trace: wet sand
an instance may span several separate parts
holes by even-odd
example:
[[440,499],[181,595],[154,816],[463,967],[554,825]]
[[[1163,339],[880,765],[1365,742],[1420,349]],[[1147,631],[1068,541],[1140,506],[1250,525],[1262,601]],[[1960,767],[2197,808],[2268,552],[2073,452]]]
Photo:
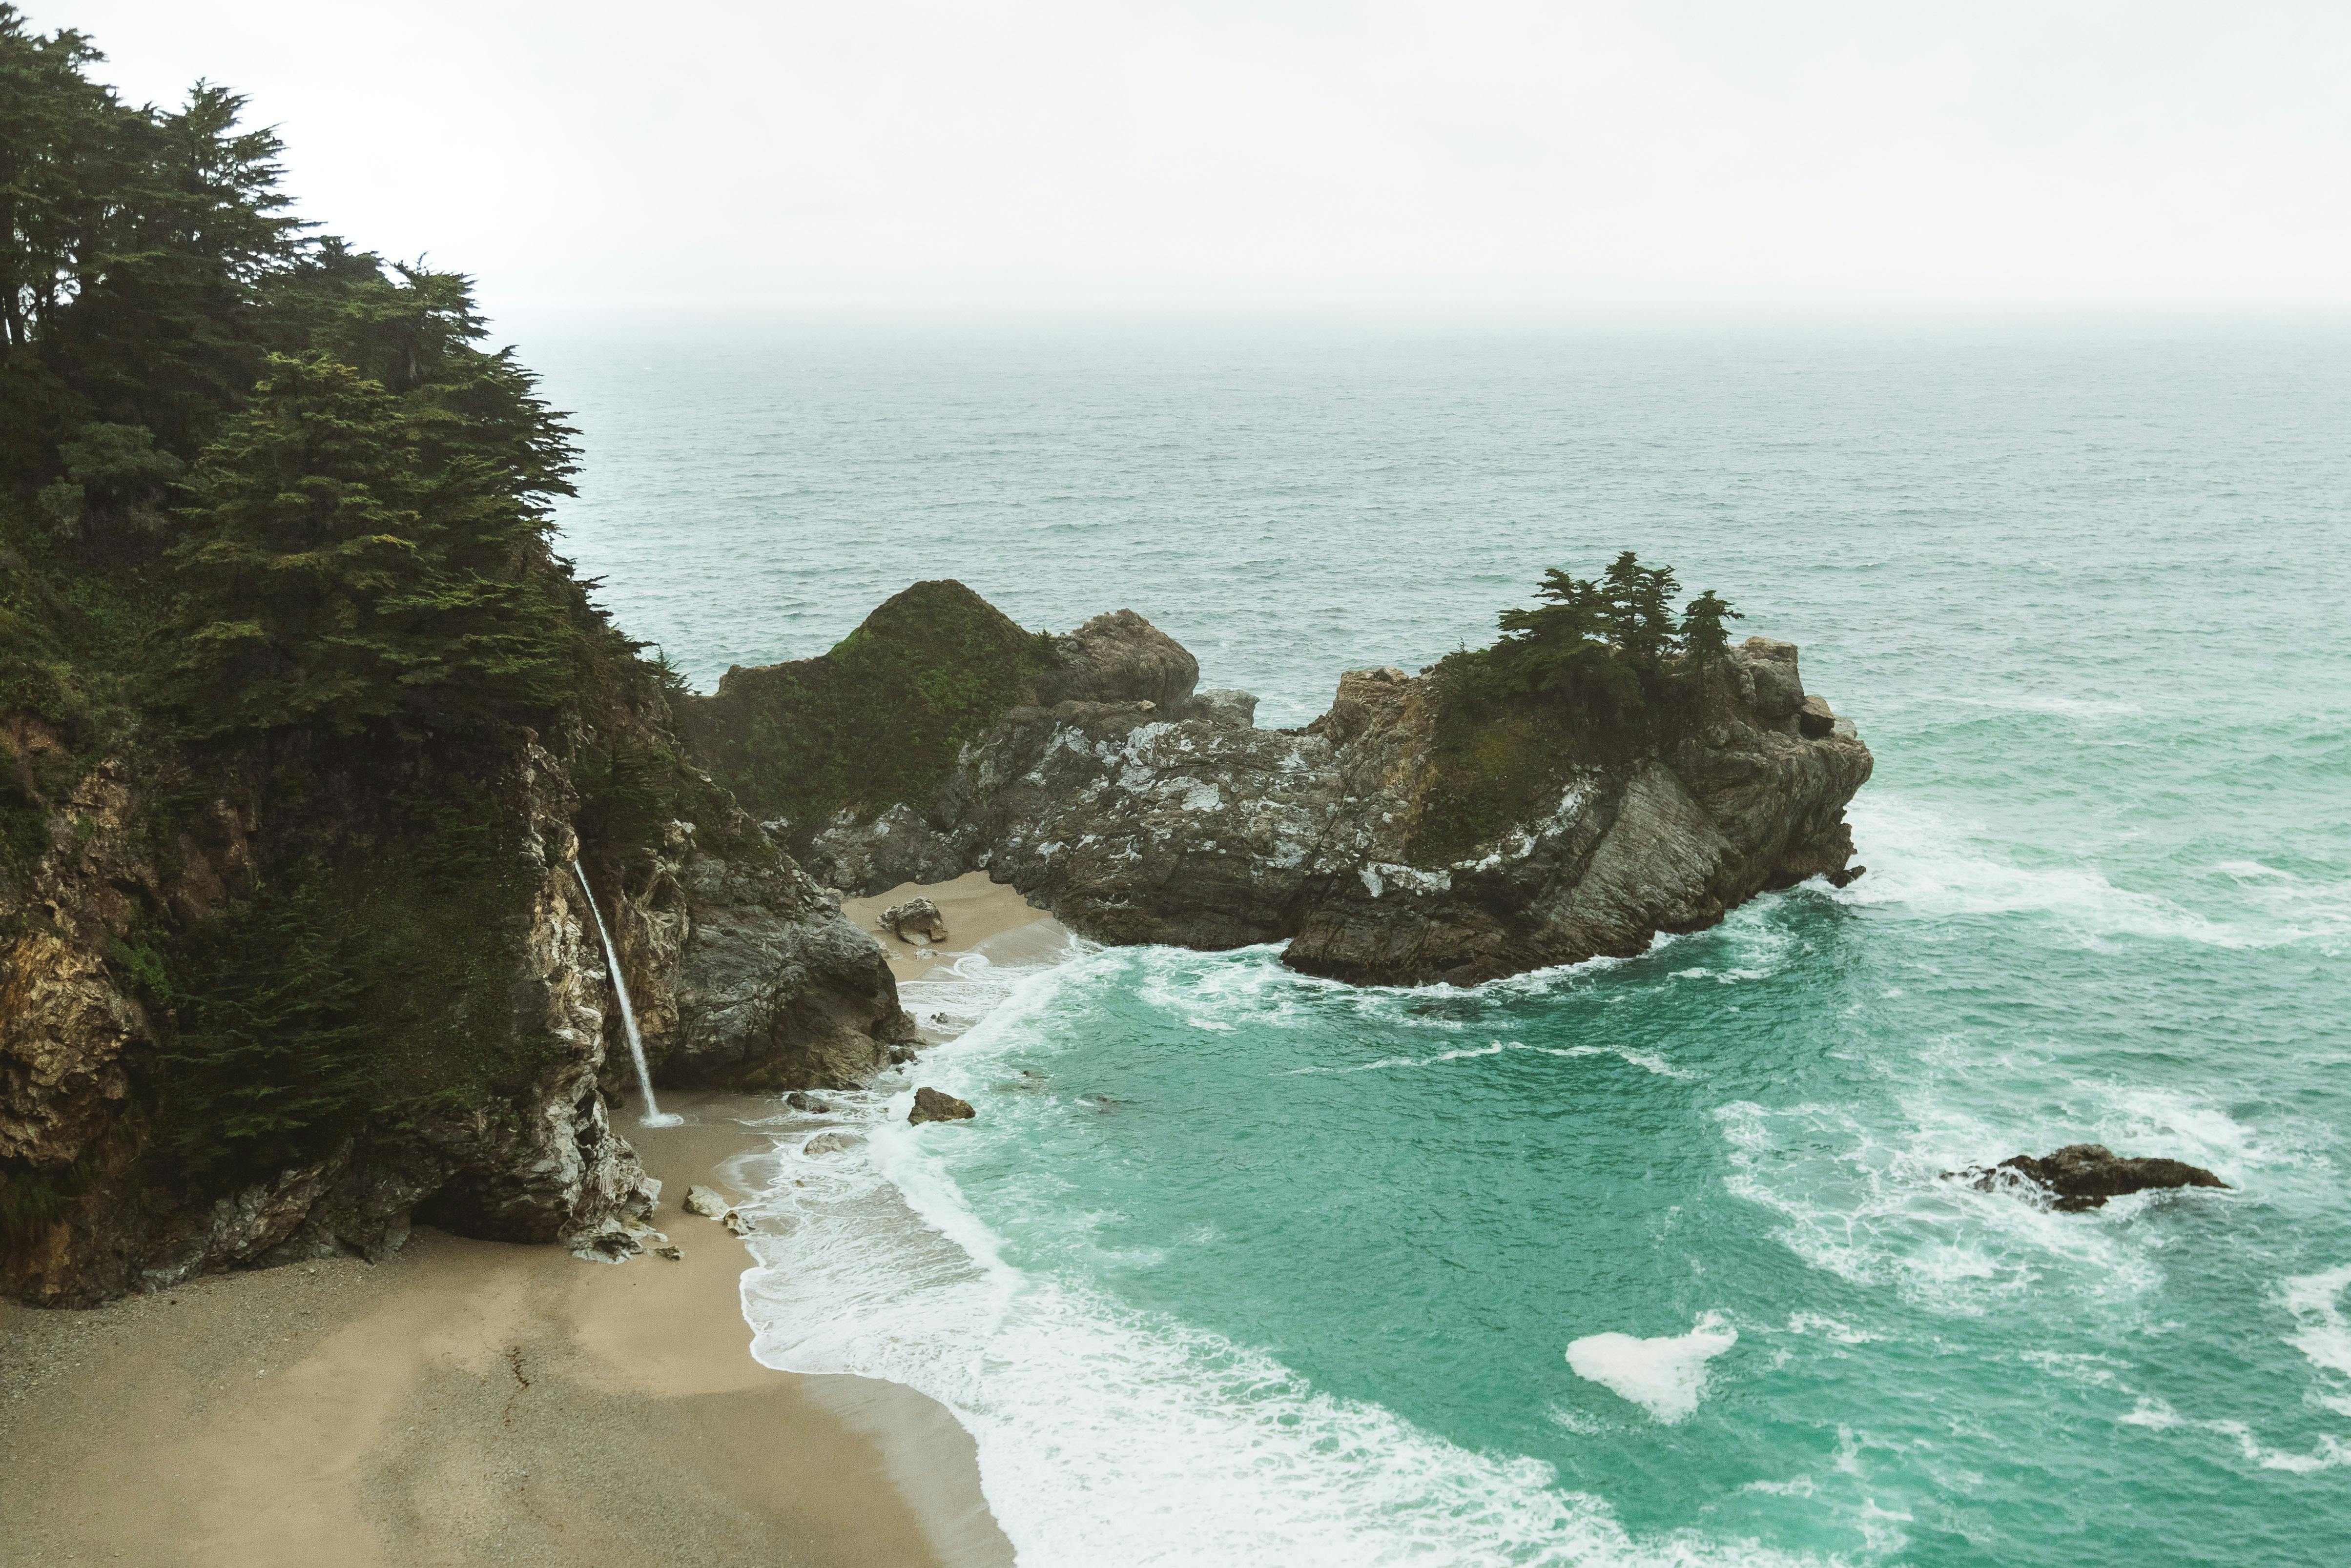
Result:
[[560,1564],[1008,1565],[1013,1554],[981,1501],[973,1443],[941,1406],[889,1383],[773,1373],[752,1360],[737,1284],[749,1256],[721,1226],[678,1208],[690,1181],[720,1188],[726,1160],[766,1139],[734,1118],[768,1116],[771,1103],[733,1096],[677,1094],[687,1127],[625,1129],[665,1189],[656,1222],[684,1252],[681,1262],[647,1254],[617,1266],[582,1262],[559,1249],[468,1241],[424,1229],[381,1266],[344,1259],[208,1278],[89,1312],[44,1312],[0,1303],[0,1561],[32,1563],[105,1563],[238,1565]]

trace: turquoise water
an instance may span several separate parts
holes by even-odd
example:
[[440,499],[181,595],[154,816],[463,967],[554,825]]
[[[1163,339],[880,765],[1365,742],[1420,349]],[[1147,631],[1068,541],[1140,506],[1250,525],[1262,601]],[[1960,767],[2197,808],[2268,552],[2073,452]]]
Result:
[[[1353,991],[1286,974],[1269,952],[1098,951],[1045,973],[978,964],[908,999],[987,1017],[919,1072],[980,1106],[971,1126],[914,1133],[884,1121],[850,1155],[776,1157],[769,1241],[745,1289],[765,1359],[901,1377],[948,1401],[978,1436],[988,1498],[1028,1563],[1727,1562],[2326,1563],[2351,1560],[2351,1151],[2345,948],[2351,943],[2350,330],[2331,325],[2008,325],[1491,332],[1317,327],[643,327],[546,323],[521,334],[589,452],[569,545],[624,621],[707,681],[726,665],[815,652],[914,576],[959,576],[1029,625],[1132,604],[1198,652],[1206,682],[1259,690],[1263,723],[1311,717],[1344,665],[1420,662],[1470,639],[1547,564],[1588,567],[1629,545],[1740,602],[1752,629],[1802,643],[1807,682],[1855,719],[1879,765],[1853,815],[1868,876],[1844,892],[1801,887],[1642,957],[1456,992]],[[1945,1168],[2086,1139],[2210,1165],[2235,1190],[2140,1197],[2056,1216],[1938,1181]],[[1672,1343],[1581,1365],[1567,1347],[1609,1333]]]

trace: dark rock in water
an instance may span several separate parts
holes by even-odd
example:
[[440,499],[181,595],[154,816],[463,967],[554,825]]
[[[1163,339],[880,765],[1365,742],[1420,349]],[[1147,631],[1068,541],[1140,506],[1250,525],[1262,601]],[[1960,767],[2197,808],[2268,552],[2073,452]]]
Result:
[[908,1116],[909,1124],[917,1126],[931,1122],[974,1118],[976,1113],[968,1103],[928,1086],[922,1086],[915,1091],[914,1101]]
[[2145,1190],[2194,1187],[2225,1189],[2229,1186],[2209,1170],[2166,1158],[2120,1158],[2101,1145],[2074,1145],[2061,1148],[2045,1157],[2017,1156],[1991,1168],[1974,1167],[1943,1175],[1985,1191],[2021,1182],[2051,1198],[2051,1207],[2062,1211],[2077,1211],[2101,1207],[2111,1198]]
[[885,909],[879,918],[880,925],[900,940],[910,942],[941,942],[947,939],[948,931],[942,913],[933,900],[918,897]]
[[833,1108],[830,1103],[802,1091],[794,1091],[784,1096],[785,1103],[792,1108],[811,1114],[829,1114]]

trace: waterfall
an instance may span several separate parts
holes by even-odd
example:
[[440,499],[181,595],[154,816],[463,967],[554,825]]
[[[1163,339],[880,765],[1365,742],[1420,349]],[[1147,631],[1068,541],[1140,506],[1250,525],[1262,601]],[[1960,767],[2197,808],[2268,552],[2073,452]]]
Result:
[[583,867],[575,859],[574,869],[587,899],[602,945],[643,1103],[643,1127],[662,1127],[682,1125],[681,1116],[661,1113],[653,1087],[647,1061],[627,988],[614,946],[601,916]]

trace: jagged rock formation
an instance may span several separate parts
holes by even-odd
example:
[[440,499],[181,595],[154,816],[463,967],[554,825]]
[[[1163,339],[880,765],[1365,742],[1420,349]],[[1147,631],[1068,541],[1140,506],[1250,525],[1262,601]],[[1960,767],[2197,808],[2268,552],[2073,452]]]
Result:
[[1286,940],[1292,967],[1356,982],[1471,982],[1531,968],[1641,951],[1658,932],[1704,929],[1746,898],[1819,875],[1844,880],[1853,847],[1842,810],[1871,772],[1871,757],[1848,723],[1804,724],[1804,695],[1794,647],[1754,638],[1720,671],[1714,725],[1645,753],[1567,766],[1525,813],[1464,855],[1434,860],[1416,844],[1437,778],[1434,681],[1391,668],[1347,672],[1330,711],[1302,731],[1262,732],[1234,722],[1228,710],[1164,719],[1157,702],[1071,702],[1017,709],[971,749],[934,814],[951,841],[1080,931],[1099,940],[1217,948]]
[[947,929],[942,913],[934,901],[925,898],[916,898],[886,909],[878,919],[879,925],[902,940],[912,942],[942,942],[947,940]]
[[[1347,671],[1328,713],[1300,731],[1259,731],[1247,692],[1194,692],[1196,662],[1140,616],[1120,610],[1051,643],[1051,666],[967,744],[921,809],[895,801],[870,825],[835,819],[820,836],[825,843],[893,844],[894,859],[869,851],[862,883],[845,857],[832,862],[852,891],[881,891],[918,863],[929,880],[980,866],[1091,939],[1215,949],[1282,940],[1291,966],[1354,982],[1472,982],[1532,968],[1642,951],[1657,933],[1702,929],[1749,898],[1820,875],[1841,884],[1858,873],[1843,810],[1873,765],[1853,726],[1803,685],[1794,646],[1755,637],[1708,669],[1691,723],[1649,732],[1637,743],[1548,732],[1508,805],[1463,827],[1440,731],[1442,680],[1388,668]],[[753,723],[757,710],[738,697],[731,722]]]
[[1981,1190],[2017,1189],[2059,1211],[2074,1212],[2103,1207],[2109,1199],[2144,1190],[2200,1188],[2226,1189],[2229,1185],[2207,1169],[2166,1158],[2121,1158],[2101,1145],[2074,1145],[2061,1148],[2045,1157],[2015,1156],[1991,1168],[1971,1168],[1944,1175]]
[[[915,1038],[879,944],[841,917],[838,903],[784,855],[762,840],[753,853],[728,856],[700,848],[693,824],[671,823],[663,851],[634,856],[624,867],[616,937],[639,1003],[640,1023],[656,1085],[747,1088],[850,1087],[910,1053]],[[737,835],[757,830],[731,805],[726,808]]]

